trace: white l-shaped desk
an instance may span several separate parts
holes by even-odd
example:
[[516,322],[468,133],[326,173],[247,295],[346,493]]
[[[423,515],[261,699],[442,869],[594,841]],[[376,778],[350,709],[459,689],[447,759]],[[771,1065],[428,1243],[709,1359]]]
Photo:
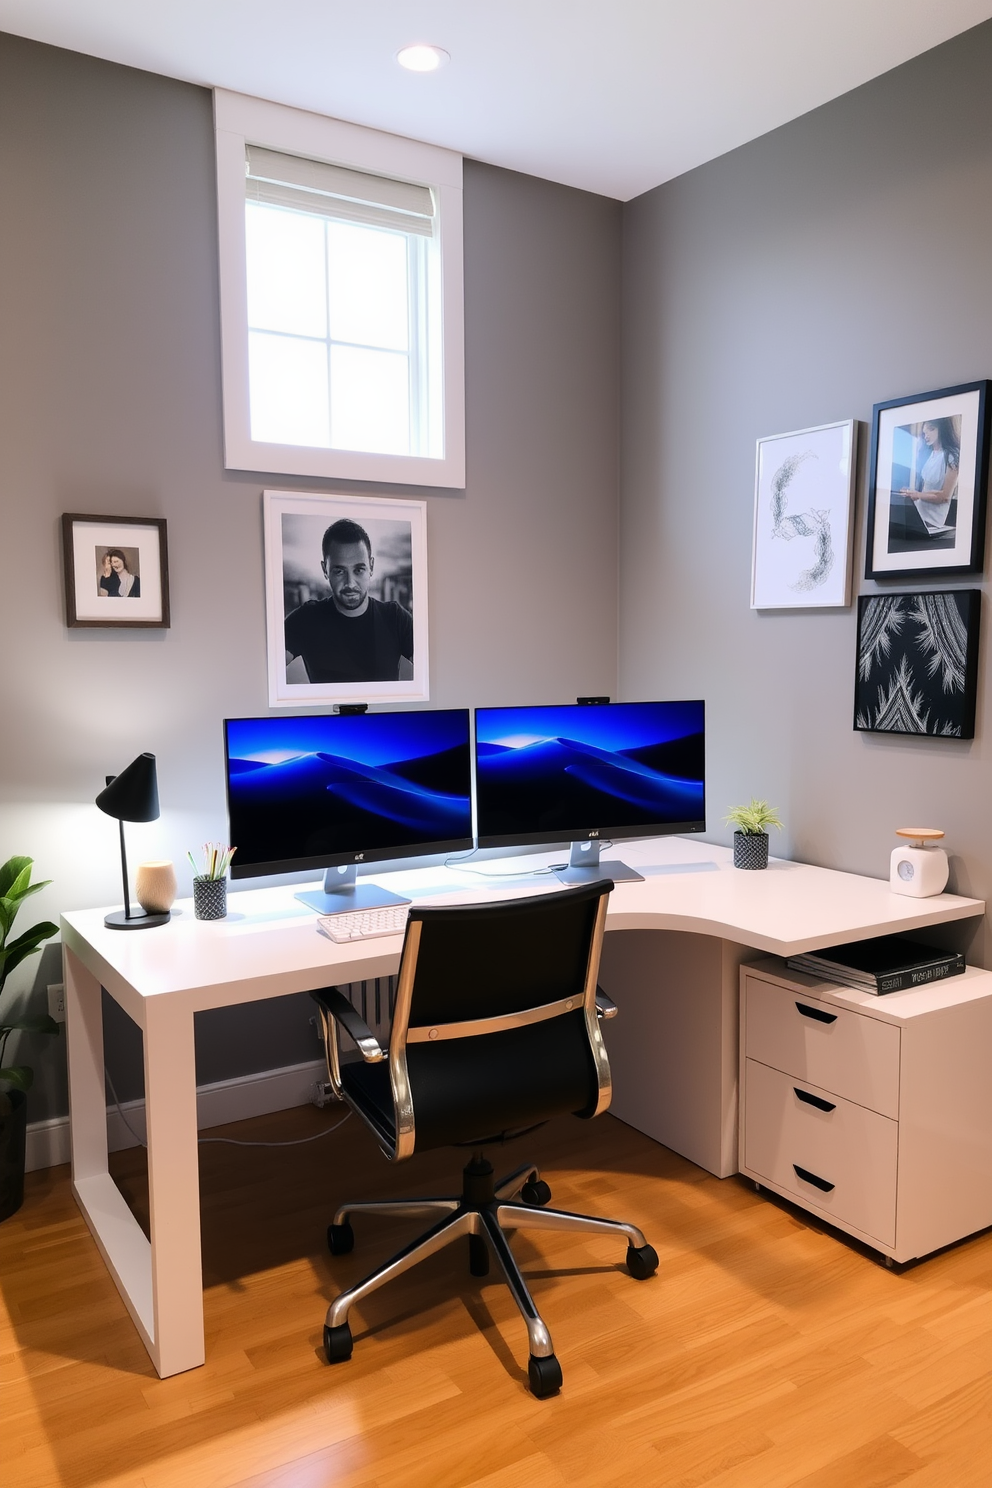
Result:
[[[198,923],[186,901],[170,925],[141,934],[106,930],[101,909],[63,915],[73,1185],[77,1200],[160,1376],[182,1372],[204,1362],[193,1015],[198,1011],[392,974],[399,964],[400,935],[337,946],[316,932],[314,916],[295,900],[289,887],[232,894],[227,920]],[[891,894],[887,882],[773,859],[766,872],[734,871],[729,850],[694,840],[673,838],[624,844],[620,856],[645,874],[645,882],[619,884],[610,899],[601,980],[622,1013],[608,1028],[616,1115],[721,1177],[736,1171],[738,972],[741,963],[765,952],[784,956],[849,940],[922,928],[983,914],[984,902],[951,894],[918,900]],[[151,1242],[146,1240],[109,1173],[101,985],[143,1031]],[[466,876],[457,894],[432,870],[384,876],[383,882],[424,902],[453,903],[548,891],[558,885],[548,878],[487,881]],[[514,865],[502,859],[487,866],[504,874]]]

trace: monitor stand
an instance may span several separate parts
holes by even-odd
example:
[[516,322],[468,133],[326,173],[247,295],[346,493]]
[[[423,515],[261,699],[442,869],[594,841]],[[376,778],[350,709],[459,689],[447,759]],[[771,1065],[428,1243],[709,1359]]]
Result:
[[617,859],[600,861],[600,840],[572,841],[568,867],[556,871],[555,875],[562,883],[569,884],[589,883],[608,878],[618,882],[644,881],[644,876]]
[[357,865],[353,863],[325,869],[323,890],[299,892],[294,896],[300,901],[322,914],[340,914],[355,910],[361,911],[412,903],[409,899],[369,882],[359,883],[357,879]]

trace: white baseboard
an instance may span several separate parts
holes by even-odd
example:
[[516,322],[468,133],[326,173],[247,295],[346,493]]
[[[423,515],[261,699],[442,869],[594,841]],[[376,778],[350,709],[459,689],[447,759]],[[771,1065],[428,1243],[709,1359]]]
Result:
[[[323,1059],[200,1086],[197,1092],[197,1121],[200,1130],[310,1103],[314,1083],[327,1079]],[[68,1162],[70,1158],[69,1123],[66,1115],[29,1124],[27,1129],[26,1170],[31,1171]],[[145,1112],[143,1100],[122,1103],[121,1112],[114,1106],[108,1107],[108,1142],[111,1152],[139,1145],[137,1138],[128,1129],[120,1112],[145,1142]]]

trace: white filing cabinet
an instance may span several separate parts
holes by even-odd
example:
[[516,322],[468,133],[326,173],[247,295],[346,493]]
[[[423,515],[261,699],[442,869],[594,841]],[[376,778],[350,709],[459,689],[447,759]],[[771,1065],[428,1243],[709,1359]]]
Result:
[[749,1178],[818,1215],[900,1263],[926,1254],[992,1224],[992,974],[975,968],[930,986],[879,997],[789,970],[783,961],[770,959],[741,967],[740,1171]]

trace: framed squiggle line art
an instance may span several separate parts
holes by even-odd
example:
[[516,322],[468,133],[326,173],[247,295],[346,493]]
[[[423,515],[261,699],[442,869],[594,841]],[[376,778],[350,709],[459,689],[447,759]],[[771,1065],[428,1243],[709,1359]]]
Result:
[[857,428],[854,419],[757,440],[751,602],[752,609],[845,607],[851,603],[852,516]]

